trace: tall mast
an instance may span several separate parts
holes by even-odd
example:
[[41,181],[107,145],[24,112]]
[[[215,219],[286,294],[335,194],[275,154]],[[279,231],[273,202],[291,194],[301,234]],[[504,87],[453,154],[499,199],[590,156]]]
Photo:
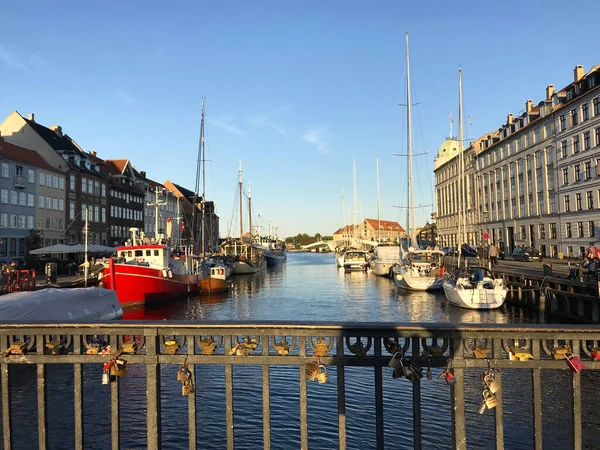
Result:
[[201,127],[199,140],[197,162],[197,167],[195,185],[194,195],[193,199],[192,222],[191,236],[193,245],[197,245],[198,241],[196,233],[197,224],[196,222],[198,197],[200,186],[201,169],[203,157],[203,142],[204,120],[204,99],[203,97],[202,102]]
[[380,192],[379,177],[378,156],[376,156],[376,168],[377,190],[377,214],[378,224],[377,237],[377,241],[380,242],[380,231],[381,227],[380,212]]
[[356,167],[355,158],[353,161],[353,172],[354,176],[353,177],[354,181],[353,183],[354,187],[353,198],[353,237],[355,241],[356,239],[356,219],[357,207],[356,202],[357,204],[356,193]]
[[248,206],[249,222],[249,226],[250,234],[251,240],[253,235],[252,228],[252,215],[251,200],[250,183],[248,183]]
[[240,239],[244,238],[243,237],[243,213],[242,209],[243,203],[243,195],[242,174],[242,163],[240,159],[239,164],[239,172],[238,170],[239,178],[239,199],[240,205],[239,203],[240,211]]
[[201,237],[202,253],[204,257],[206,250],[205,227],[205,138],[204,134],[205,118],[205,109],[204,107],[205,101],[204,97],[202,100],[202,108],[201,131],[201,154],[202,176],[202,184],[201,207]]
[[415,228],[414,223],[413,205],[412,170],[412,145],[411,102],[410,79],[410,67],[409,48],[408,31],[406,34],[406,56],[407,78],[407,140],[408,176],[408,189],[407,226],[408,230],[407,234],[408,246],[410,247],[413,233]]
[[464,172],[463,149],[463,116],[462,101],[463,103],[462,94],[462,71],[459,67],[458,73],[459,81],[459,150],[458,154],[459,160],[459,199],[459,208],[457,208],[458,218],[458,267],[460,267],[460,259],[463,241],[463,231],[461,227],[462,222],[464,219],[463,212],[464,214]]

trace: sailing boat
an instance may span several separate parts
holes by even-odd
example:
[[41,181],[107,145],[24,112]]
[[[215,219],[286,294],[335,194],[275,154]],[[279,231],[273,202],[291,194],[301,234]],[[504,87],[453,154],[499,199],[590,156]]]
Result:
[[[443,288],[448,302],[461,307],[472,309],[495,309],[501,307],[506,298],[507,290],[503,279],[496,279],[488,268],[475,266],[460,268],[461,257],[459,252],[458,259],[458,269],[456,273],[443,281]],[[460,203],[459,216],[459,243],[458,248],[462,248],[463,238],[461,222],[465,223],[465,207],[463,182],[464,184],[463,135],[462,110],[462,72],[460,68],[458,72],[459,78],[459,150],[458,154],[460,175],[459,180]]]
[[276,226],[272,228],[270,223],[269,228],[269,232],[267,236],[262,236],[260,232],[260,214],[259,217],[259,228],[258,239],[255,245],[263,249],[268,268],[269,267],[273,267],[286,261],[287,255],[285,244],[278,236]]
[[407,226],[408,254],[402,262],[394,265],[393,272],[395,283],[399,288],[411,290],[438,290],[442,288],[443,262],[444,252],[437,250],[419,250],[415,239],[414,208],[412,178],[412,157],[411,99],[410,84],[410,64],[408,38],[408,33],[406,33],[406,56],[407,78],[407,125],[408,191],[407,220]]
[[[240,160],[239,165],[238,176],[240,203],[239,202],[240,214],[240,239],[228,238],[221,246],[224,255],[232,257],[233,261],[232,268],[232,275],[241,274],[252,274],[266,269],[267,265],[263,249],[252,244],[252,234],[250,231],[250,239],[244,241],[243,230],[243,215],[242,211],[243,201],[243,190],[242,167]],[[250,228],[251,230],[251,207],[249,203]]]

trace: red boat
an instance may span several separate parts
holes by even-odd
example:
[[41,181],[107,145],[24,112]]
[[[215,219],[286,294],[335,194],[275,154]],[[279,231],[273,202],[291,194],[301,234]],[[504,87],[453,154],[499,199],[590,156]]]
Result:
[[199,275],[196,260],[187,256],[174,253],[171,248],[165,245],[150,244],[146,245],[121,246],[116,249],[116,257],[109,260],[108,266],[103,269],[102,283],[105,288],[116,290],[118,300],[123,307],[155,300],[164,300],[177,296],[181,296],[198,291],[201,276]]

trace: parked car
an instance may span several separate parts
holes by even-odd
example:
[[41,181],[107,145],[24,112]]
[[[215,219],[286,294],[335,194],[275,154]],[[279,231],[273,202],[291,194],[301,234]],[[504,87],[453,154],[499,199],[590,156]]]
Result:
[[474,247],[470,246],[466,244],[463,244],[461,250],[461,255],[465,257],[476,257],[478,256],[477,249]]
[[536,249],[532,247],[516,247],[513,251],[512,255],[514,261],[521,261],[526,262],[530,261],[534,259],[540,259],[540,252]]

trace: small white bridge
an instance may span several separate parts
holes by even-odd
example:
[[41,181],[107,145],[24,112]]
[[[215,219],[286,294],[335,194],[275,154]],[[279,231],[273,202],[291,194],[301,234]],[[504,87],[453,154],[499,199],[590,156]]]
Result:
[[314,243],[301,246],[302,249],[308,249],[306,250],[314,249],[326,246],[332,251],[335,252],[337,248],[349,247],[362,248],[360,247],[369,246],[376,247],[379,243],[375,241],[366,240],[362,239],[341,239],[339,240],[330,240],[324,241],[322,240]]

